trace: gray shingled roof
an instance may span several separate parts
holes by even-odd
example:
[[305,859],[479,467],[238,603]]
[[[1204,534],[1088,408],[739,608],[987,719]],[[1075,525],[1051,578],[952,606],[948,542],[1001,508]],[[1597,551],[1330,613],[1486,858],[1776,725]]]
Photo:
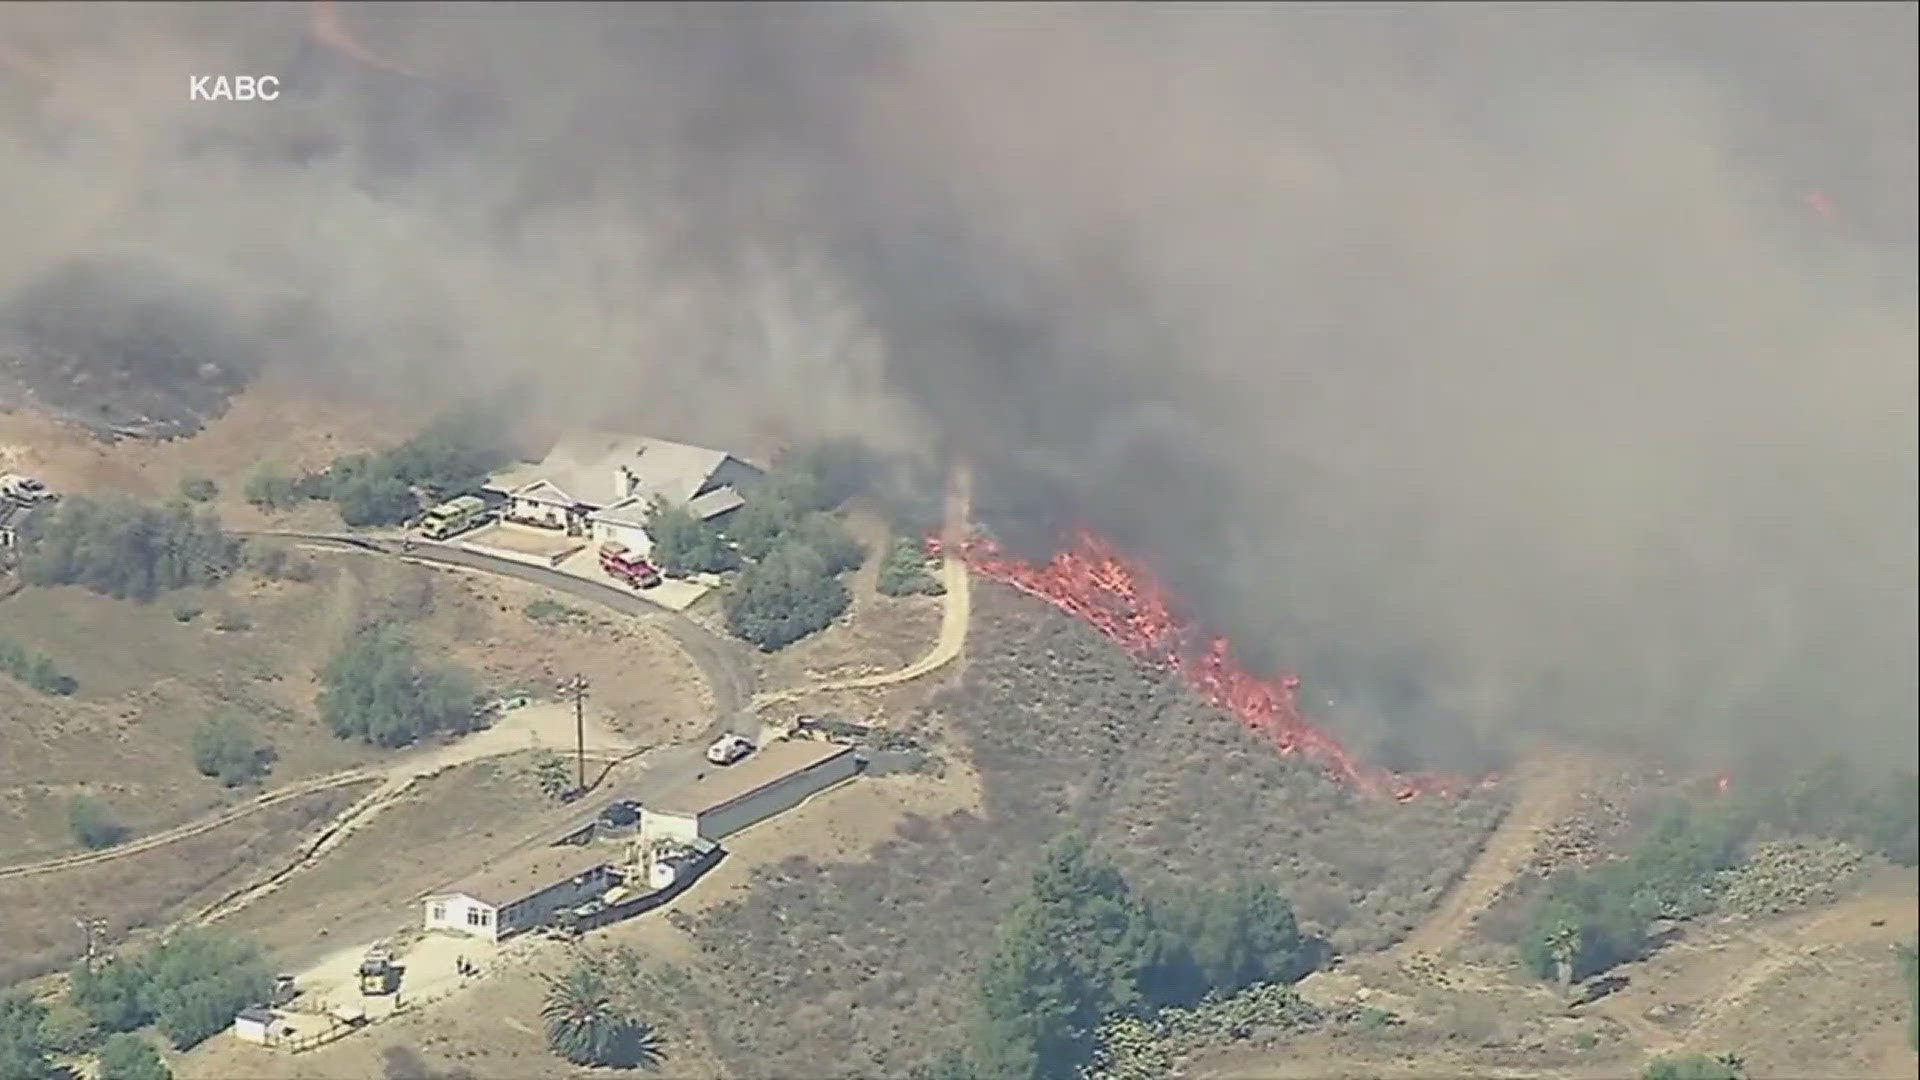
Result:
[[[617,470],[623,466],[633,475],[642,504],[658,495],[677,505],[686,503],[705,486],[729,455],[723,451],[658,439],[587,431],[562,438],[537,466],[515,466],[493,479],[489,486],[531,496],[537,485],[546,484],[578,504],[602,509],[620,501],[627,494],[617,489]],[[517,480],[519,486],[504,486]]]

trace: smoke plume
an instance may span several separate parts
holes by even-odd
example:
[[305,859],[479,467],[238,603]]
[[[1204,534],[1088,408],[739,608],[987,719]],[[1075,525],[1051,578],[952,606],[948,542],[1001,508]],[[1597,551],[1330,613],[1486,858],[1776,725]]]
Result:
[[[1915,11],[1912,5],[1532,7],[1338,5],[498,6],[8,7],[0,70],[8,240],[0,291],[42,288],[80,260],[129,254],[224,292],[239,319],[297,299],[306,331],[269,358],[392,395],[433,395],[533,374],[544,413],[712,441],[858,433],[898,453],[960,452],[980,463],[983,504],[1008,531],[1084,519],[1142,554],[1249,655],[1302,672],[1304,701],[1352,737],[1430,757],[1530,730],[1660,739],[1717,755],[1761,743],[1914,756],[1916,605]],[[188,102],[190,73],[276,74],[277,102]]]

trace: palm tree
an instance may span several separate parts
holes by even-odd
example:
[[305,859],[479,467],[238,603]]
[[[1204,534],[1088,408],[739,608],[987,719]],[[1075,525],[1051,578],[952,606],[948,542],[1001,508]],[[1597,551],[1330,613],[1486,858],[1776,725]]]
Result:
[[655,1068],[664,1057],[657,1033],[616,1004],[606,978],[596,969],[582,963],[562,976],[544,976],[548,991],[542,1013],[550,1049],[570,1062],[582,1065]]

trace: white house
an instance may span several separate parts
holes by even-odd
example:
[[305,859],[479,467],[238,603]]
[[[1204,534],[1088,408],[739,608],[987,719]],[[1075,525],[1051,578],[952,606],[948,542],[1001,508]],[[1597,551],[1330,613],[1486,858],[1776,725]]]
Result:
[[733,766],[712,766],[692,783],[642,805],[640,831],[644,842],[675,841],[688,844],[698,839],[716,841],[799,804],[808,797],[856,775],[860,765],[852,747],[811,740],[775,740]]
[[545,923],[557,913],[601,897],[621,883],[621,877],[606,861],[606,853],[572,845],[561,845],[535,849],[504,859],[425,898],[425,929],[453,932],[493,942]]
[[702,520],[711,520],[745,504],[741,491],[763,475],[762,471],[726,452],[657,439],[590,432],[571,435],[557,443],[540,462],[510,468],[490,478],[484,489],[505,500],[504,517],[513,521],[557,529],[603,541],[619,541],[644,558],[653,544],[645,529],[645,518],[654,499],[687,508]]

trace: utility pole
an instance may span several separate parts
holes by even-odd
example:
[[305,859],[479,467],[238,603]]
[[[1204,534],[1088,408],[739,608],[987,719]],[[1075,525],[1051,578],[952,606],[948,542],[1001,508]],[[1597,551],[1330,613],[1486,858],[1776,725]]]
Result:
[[583,794],[586,789],[584,753],[584,702],[589,685],[587,679],[582,675],[576,674],[560,684],[560,692],[564,695],[572,695],[576,716],[577,784],[576,791]]
[[85,969],[90,972],[95,968],[98,939],[104,935],[105,927],[105,919],[97,917],[93,918],[81,917],[75,919],[75,923],[84,933],[86,942]]

